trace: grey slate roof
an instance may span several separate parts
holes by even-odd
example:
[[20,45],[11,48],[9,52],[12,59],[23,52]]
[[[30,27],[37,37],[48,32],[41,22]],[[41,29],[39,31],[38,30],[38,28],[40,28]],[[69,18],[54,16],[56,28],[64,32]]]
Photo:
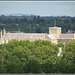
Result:
[[60,34],[59,37],[59,39],[74,39],[74,34]]
[[[57,38],[53,35],[46,34],[42,33],[5,33],[3,36],[4,39],[10,39],[8,40],[13,39],[25,40],[26,39],[31,40],[35,40],[39,39],[43,40],[45,37],[46,36],[47,36],[51,39],[55,39]],[[59,39],[74,39],[74,34],[60,34],[59,37]]]
[[4,39],[21,39],[19,40],[31,39],[35,40],[38,39],[42,39],[43,40],[46,35],[47,34],[39,33],[5,33],[3,36]]

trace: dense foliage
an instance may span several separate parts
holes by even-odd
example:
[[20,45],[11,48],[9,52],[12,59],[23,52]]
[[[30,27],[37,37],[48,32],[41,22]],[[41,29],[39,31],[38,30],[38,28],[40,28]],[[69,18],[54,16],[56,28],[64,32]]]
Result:
[[75,17],[65,17],[67,16],[61,17],[47,17],[33,16],[7,16],[9,17],[5,16],[0,16],[0,29],[1,29],[5,28],[6,30],[11,32],[16,31],[14,32],[19,31],[19,28],[21,32],[32,33],[37,33],[35,32],[40,33],[46,33],[47,32],[48,34],[49,30],[49,27],[53,27],[54,25],[54,19],[56,19],[56,25],[57,27],[61,27],[62,28],[62,32],[64,33],[68,31],[69,30],[75,30]]
[[66,45],[66,49],[63,52],[63,57],[57,56],[57,55],[59,51],[58,47],[59,48],[61,45],[62,47],[64,46],[60,43],[56,45],[57,44],[52,44],[50,41],[42,40],[29,41],[29,40],[22,41],[22,40],[20,41],[16,40],[12,40],[8,42],[10,43],[6,44],[6,43],[0,46],[0,73],[75,73],[75,51],[74,44],[75,46],[75,41],[67,43]]

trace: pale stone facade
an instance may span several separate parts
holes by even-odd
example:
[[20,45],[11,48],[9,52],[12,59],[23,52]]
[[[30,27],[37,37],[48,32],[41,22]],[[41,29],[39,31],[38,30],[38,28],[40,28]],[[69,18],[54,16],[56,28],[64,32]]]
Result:
[[59,38],[60,33],[61,35],[61,27],[49,27],[49,34],[54,34],[55,35],[58,40]]
[[3,36],[2,33],[2,29],[1,32],[0,44],[9,43],[7,42],[13,39],[20,40],[28,40],[33,41],[38,39],[52,41],[50,42],[58,44],[60,42],[64,43],[65,42],[66,43],[70,41],[75,39],[75,33],[73,34],[62,34],[61,31],[61,27],[49,27],[49,34],[41,33],[6,33],[6,31],[4,28],[3,32]]

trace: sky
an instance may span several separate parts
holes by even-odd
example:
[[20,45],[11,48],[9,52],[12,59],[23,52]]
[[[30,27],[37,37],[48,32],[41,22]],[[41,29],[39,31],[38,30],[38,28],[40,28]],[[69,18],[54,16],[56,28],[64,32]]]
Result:
[[16,14],[20,14],[18,13],[25,14],[39,15],[42,16],[75,16],[75,1],[0,1],[0,13],[1,15],[4,14],[2,15],[10,14],[8,15]]

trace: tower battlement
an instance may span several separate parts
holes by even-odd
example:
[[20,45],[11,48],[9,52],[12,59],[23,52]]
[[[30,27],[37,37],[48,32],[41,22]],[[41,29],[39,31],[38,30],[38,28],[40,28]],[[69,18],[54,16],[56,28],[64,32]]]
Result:
[[60,33],[61,35],[61,27],[49,27],[49,34],[54,34],[58,40]]

